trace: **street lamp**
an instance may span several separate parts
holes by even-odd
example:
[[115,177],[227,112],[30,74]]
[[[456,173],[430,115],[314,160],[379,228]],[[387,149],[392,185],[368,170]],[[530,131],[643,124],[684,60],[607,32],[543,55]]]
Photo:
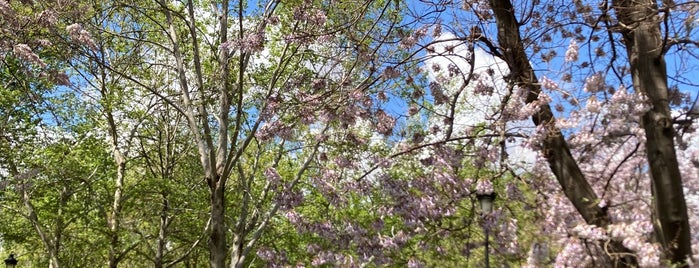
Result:
[[14,268],[18,262],[19,261],[14,258],[14,254],[10,254],[8,258],[4,260],[4,262],[6,266],[6,268]]
[[[477,198],[480,204],[483,217],[485,217],[491,213],[493,209],[493,203],[496,198],[496,193],[489,193],[477,194]],[[485,267],[488,268],[490,267],[489,262],[489,233],[488,226],[484,226],[485,240]]]

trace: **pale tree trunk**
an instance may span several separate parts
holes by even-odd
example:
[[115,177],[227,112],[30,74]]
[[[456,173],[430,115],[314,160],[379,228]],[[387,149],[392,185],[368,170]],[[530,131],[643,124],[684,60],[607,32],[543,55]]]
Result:
[[[211,259],[210,258],[211,267],[224,268],[228,251],[226,240],[225,201],[226,201],[225,193],[226,191],[225,186],[229,176],[226,171],[226,165],[230,160],[227,154],[229,134],[228,135],[229,115],[231,108],[231,99],[233,94],[230,89],[230,73],[228,65],[228,51],[224,50],[219,50],[219,57],[220,78],[219,85],[219,112],[217,117],[219,125],[218,132],[218,141],[216,149],[215,164],[215,170],[211,171],[216,175],[213,180],[209,183],[211,195],[211,212],[212,226],[210,239]],[[217,12],[219,19],[219,41],[223,43],[228,41],[228,29],[229,1],[224,0],[221,5],[221,9]],[[197,63],[196,70],[201,77],[201,66]],[[193,9],[190,9],[190,19],[194,19]],[[195,37],[194,40],[195,49],[199,48]],[[242,119],[242,114],[238,112],[235,116]],[[195,50],[195,56],[198,57],[198,53]],[[241,24],[244,18],[240,17]],[[242,96],[242,91],[237,94]],[[241,68],[240,72],[244,72]],[[236,107],[240,109],[243,107]]]
[[[124,153],[120,150],[119,143],[119,132],[112,108],[110,103],[102,103],[103,111],[104,115],[107,120],[110,143],[116,170],[116,176],[114,179],[114,190],[112,204],[107,216],[108,240],[108,268],[116,268],[119,262],[120,248],[119,232],[120,230],[120,216],[122,208],[122,199],[124,184],[124,180],[126,165],[126,161]],[[100,93],[103,101],[113,101],[111,91],[107,84],[109,80],[107,72],[105,68],[100,68],[99,72],[100,84]],[[105,57],[101,57],[101,66],[107,66]],[[100,44],[101,55],[105,55],[105,48]]]
[[[201,103],[195,103],[192,99],[183,55],[179,45],[172,14],[163,0],[159,2],[170,26],[169,37],[173,45],[172,51],[176,62],[183,106],[180,110],[187,119],[189,128],[195,137],[201,162],[210,192],[209,250],[210,254],[209,263],[210,267],[221,268],[225,267],[228,252],[226,216],[226,185],[231,171],[254,136],[250,134],[239,144],[244,118],[243,101],[244,91],[243,78],[250,56],[247,52],[241,52],[238,67],[237,82],[232,81],[228,52],[223,50],[219,51],[219,72],[215,77],[218,82],[218,113],[214,115],[209,113],[205,101],[209,95],[204,88],[204,76],[202,70],[197,28],[193,0],[187,0],[187,20],[183,20],[187,29],[191,41],[196,92]],[[228,25],[230,5],[229,1],[225,0],[213,7],[218,18],[219,42],[222,44],[228,42]],[[240,266],[244,261],[244,255],[248,254],[251,246],[259,239],[255,237],[245,243],[244,250],[236,250],[231,265]],[[243,26],[244,1],[238,1],[238,28],[241,40],[247,31]],[[234,233],[236,243],[241,245],[246,241],[245,224],[243,219],[241,232]],[[216,138],[215,143],[209,122],[211,115],[218,120]],[[264,17],[268,17],[280,1],[273,0],[268,3]],[[230,118],[231,109],[235,109],[235,118]],[[264,29],[264,18],[261,26],[258,30]]]
[[112,149],[117,171],[115,179],[115,186],[112,205],[107,219],[109,243],[108,267],[113,268],[117,267],[120,259],[120,241],[119,237],[120,225],[120,216],[122,208],[123,191],[124,185],[125,159],[123,154],[118,148],[118,141],[116,127],[114,120],[110,112],[107,112],[107,116],[110,127],[110,135],[112,135]]
[[[37,233],[49,256],[49,268],[60,268],[60,262],[58,256],[59,252],[60,238],[58,235],[53,239],[46,232],[37,214],[34,206],[31,201],[31,197],[27,188],[28,183],[25,181],[34,176],[32,171],[24,174],[20,174],[16,166],[12,163],[10,163],[10,170],[14,178],[22,178],[23,181],[18,182],[22,197],[22,201],[28,213],[23,216],[28,219]],[[63,228],[62,225],[62,221],[59,221],[60,226],[56,226],[56,232],[62,232]],[[65,187],[61,193],[61,201],[65,200],[67,199],[62,197],[67,193]]]
[[33,205],[30,200],[30,197],[28,192],[23,185],[22,188],[22,196],[23,202],[27,211],[27,216],[48,252],[49,256],[49,268],[60,268],[60,262],[58,256],[57,248],[54,248],[54,244],[51,238],[44,231],[36,213]]
[[674,145],[674,132],[668,98],[667,72],[664,56],[664,42],[661,32],[657,2],[650,0],[617,0],[612,3],[617,15],[629,59],[634,89],[645,94],[653,107],[642,116],[642,122],[646,135],[646,151],[652,179],[652,189],[654,200],[654,218],[655,236],[661,244],[665,255],[676,267],[684,267],[689,265],[685,262],[692,257],[690,228],[680,172]]
[[37,170],[29,171],[23,174],[20,174],[16,165],[10,161],[9,166],[10,172],[14,178],[17,178],[18,183],[18,187],[21,193],[21,200],[27,212],[28,213],[22,215],[29,221],[39,237],[48,254],[49,260],[49,268],[60,268],[59,253],[62,233],[65,228],[65,223],[61,217],[63,217],[62,208],[66,203],[71,194],[65,186],[61,189],[59,205],[58,203],[57,219],[54,225],[54,236],[52,237],[44,228],[49,229],[49,227],[42,224],[31,201],[31,196],[29,192],[27,180],[36,175]]
[[[606,209],[597,205],[599,198],[593,190],[573,157],[561,131],[555,125],[556,120],[549,105],[541,105],[539,110],[531,117],[536,126],[544,126],[546,132],[541,152],[545,158],[567,197],[587,223],[604,228],[611,223],[610,217]],[[531,103],[537,100],[541,90],[539,83],[525,50],[520,36],[518,23],[514,14],[515,10],[509,0],[489,0],[497,23],[499,44],[502,49],[502,58],[507,62],[512,80],[517,86],[528,89],[526,103]],[[609,251],[613,261],[618,265],[629,266],[635,266],[637,262],[631,255],[631,251],[626,248],[618,241],[611,241]]]
[[[208,114],[205,101],[206,95],[203,88],[203,77],[197,37],[196,19],[194,13],[194,3],[190,0],[187,4],[189,21],[185,21],[193,47],[193,61],[195,68],[196,89],[199,94],[201,103],[195,104],[192,99],[188,81],[186,68],[172,14],[166,2],[159,1],[169,26],[168,33],[172,46],[172,50],[177,69],[183,107],[179,110],[183,112],[187,120],[188,126],[193,135],[196,142],[204,174],[210,190],[210,223],[209,234],[210,268],[224,268],[227,250],[226,246],[225,209],[225,176],[220,176],[217,171],[216,156],[210,128],[208,124]],[[229,5],[225,4],[221,6],[227,9]],[[222,129],[228,124],[220,124]],[[227,136],[219,137],[225,140]]]

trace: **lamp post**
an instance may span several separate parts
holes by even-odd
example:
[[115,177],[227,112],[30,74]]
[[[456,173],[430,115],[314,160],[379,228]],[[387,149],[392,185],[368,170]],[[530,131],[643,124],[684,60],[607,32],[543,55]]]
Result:
[[[493,203],[496,197],[496,193],[489,193],[477,194],[477,198],[480,204],[481,208],[482,214],[484,218],[492,212],[493,208]],[[485,240],[485,267],[488,268],[490,267],[489,262],[489,231],[487,226],[484,226]]]
[[14,258],[14,254],[10,254],[8,258],[4,260],[4,261],[6,268],[14,268],[18,262],[19,261]]

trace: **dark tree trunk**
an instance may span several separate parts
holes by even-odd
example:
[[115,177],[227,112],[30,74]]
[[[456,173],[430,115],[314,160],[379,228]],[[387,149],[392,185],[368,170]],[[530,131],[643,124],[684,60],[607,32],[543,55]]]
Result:
[[685,262],[692,256],[690,230],[681,177],[674,145],[674,134],[668,98],[667,73],[664,55],[664,45],[659,22],[658,7],[655,1],[647,0],[622,0],[613,2],[614,9],[623,28],[622,33],[628,56],[633,80],[634,89],[645,94],[653,107],[642,117],[642,122],[646,135],[646,150],[652,181],[652,189],[654,201],[654,224],[656,237],[661,244],[667,259],[671,260],[675,267],[685,267],[689,265]]
[[209,240],[210,260],[210,267],[215,268],[224,268],[227,253],[226,240],[225,215],[225,208],[224,185],[220,184],[220,180],[214,180],[211,184],[210,191],[211,189],[211,228]]
[[[561,131],[555,125],[556,120],[549,105],[541,105],[539,110],[531,117],[536,126],[545,126],[546,132],[542,147],[542,152],[567,197],[588,224],[595,225],[603,228],[609,225],[611,221],[607,210],[597,205],[599,198],[593,190],[573,157]],[[522,42],[519,32],[519,26],[514,14],[515,10],[509,0],[489,0],[498,26],[498,42],[503,51],[502,55],[510,70],[510,77],[516,85],[528,89],[526,103],[531,103],[537,100],[541,90],[538,80],[530,63]],[[620,242],[612,241],[609,249],[612,260],[623,266],[635,266],[637,262],[633,257],[618,258],[615,256],[631,256],[631,251],[623,246]]]

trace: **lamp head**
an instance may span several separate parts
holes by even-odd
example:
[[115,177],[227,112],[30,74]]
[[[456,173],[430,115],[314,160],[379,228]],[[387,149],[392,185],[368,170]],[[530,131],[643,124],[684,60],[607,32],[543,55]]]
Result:
[[477,198],[479,201],[481,208],[481,209],[484,214],[488,214],[492,212],[493,208],[493,202],[494,202],[496,198],[496,194],[494,193],[488,193],[486,194],[477,194]]

